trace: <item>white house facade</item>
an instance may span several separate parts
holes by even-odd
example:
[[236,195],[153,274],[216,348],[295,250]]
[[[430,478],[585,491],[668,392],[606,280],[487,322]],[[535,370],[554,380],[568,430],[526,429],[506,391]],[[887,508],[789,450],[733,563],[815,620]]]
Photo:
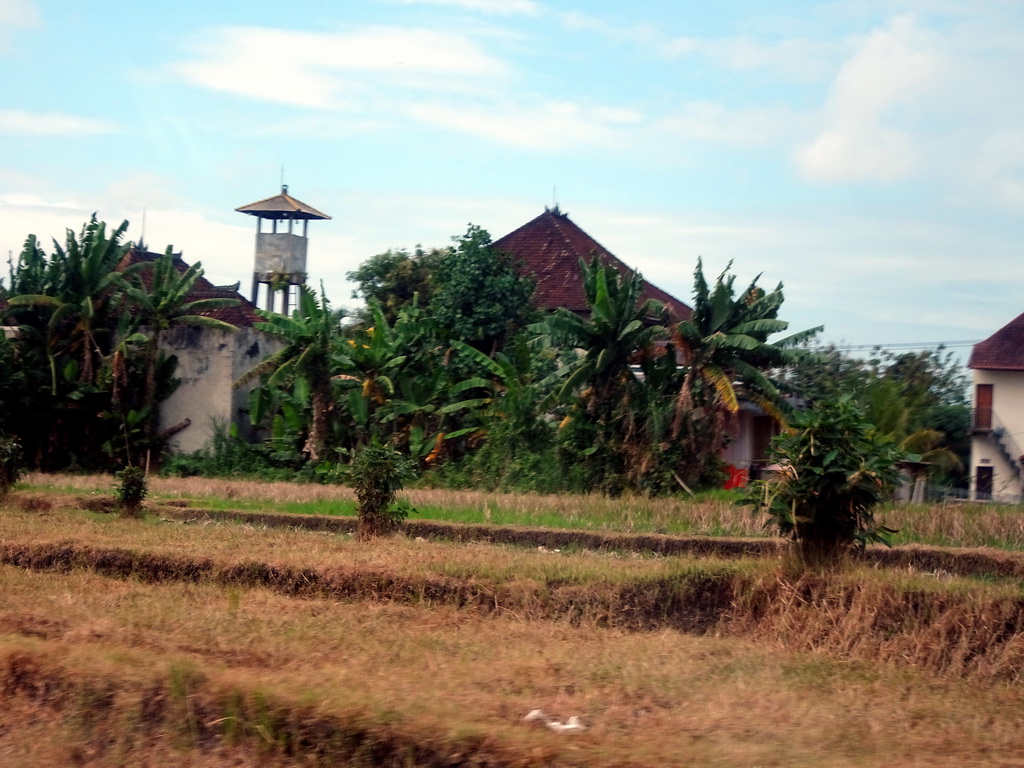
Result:
[[1023,313],[987,339],[974,346],[968,364],[972,370],[974,394],[971,451],[971,498],[978,500],[1020,501],[1024,487],[1024,315]]

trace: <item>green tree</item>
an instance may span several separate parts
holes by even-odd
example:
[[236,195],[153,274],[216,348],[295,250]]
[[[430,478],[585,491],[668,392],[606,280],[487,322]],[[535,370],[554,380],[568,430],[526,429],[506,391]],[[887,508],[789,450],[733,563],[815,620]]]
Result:
[[[106,226],[93,215],[78,236],[68,228],[64,246],[54,241],[54,254],[48,259],[34,236],[28,237],[16,267],[12,268],[8,304],[20,320],[42,332],[51,376],[51,393],[56,397],[58,390],[58,366],[62,356],[76,366],[79,380],[86,385],[93,384],[104,355],[109,351],[109,318],[107,313],[112,293],[109,289],[117,275],[117,267],[131,245],[121,242],[129,222],[124,222],[107,237]],[[22,309],[34,310],[35,317],[29,317]]]
[[965,468],[970,450],[970,408],[967,400],[968,380],[961,362],[954,354],[941,348],[916,352],[892,353],[877,347],[867,357],[855,356],[829,346],[787,363],[782,384],[786,390],[813,404],[846,396],[853,399],[880,433],[889,435],[907,449],[934,465],[933,476],[937,481],[959,485],[966,484]]
[[782,395],[769,373],[806,353],[796,346],[820,332],[820,327],[809,329],[776,341],[770,340],[772,336],[788,329],[788,322],[777,318],[784,299],[781,283],[769,294],[758,286],[760,274],[738,295],[728,265],[711,288],[704,277],[702,263],[698,260],[694,276],[694,303],[691,317],[674,325],[670,338],[686,369],[677,396],[671,432],[673,438],[689,442],[691,455],[719,456],[725,440],[725,416],[738,411],[740,394],[754,402],[780,423],[784,423]]
[[[358,269],[347,273],[346,277],[358,286],[352,297],[362,296],[368,303],[377,301],[389,323],[395,322],[401,309],[414,303],[414,299],[423,304],[429,303],[434,290],[434,273],[441,261],[450,253],[450,249],[433,249],[426,251],[418,246],[413,253],[403,250],[390,250],[372,257],[360,265]],[[358,319],[365,325],[373,321],[368,317]]]
[[644,473],[644,458],[650,454],[641,424],[646,414],[635,409],[638,391],[644,387],[644,380],[631,368],[664,351],[653,344],[666,328],[650,321],[667,317],[660,303],[642,299],[643,281],[638,272],[623,278],[613,267],[601,264],[595,257],[589,264],[581,263],[585,295],[590,310],[587,318],[561,308],[533,327],[548,344],[562,349],[571,359],[559,372],[564,378],[556,396],[560,402],[573,404],[563,426],[575,447],[587,460],[604,490],[614,493],[621,490],[627,476],[637,479]]
[[440,327],[415,301],[400,311],[394,324],[388,323],[380,306],[372,300],[369,308],[374,324],[368,328],[355,328],[335,359],[335,377],[347,392],[343,399],[352,420],[355,445],[362,445],[375,435],[406,451],[414,459],[428,463],[437,460],[455,413],[476,404],[472,401],[457,400],[464,392],[486,383],[483,379],[462,377],[447,361],[450,357],[443,342]]
[[110,388],[106,368],[116,329],[114,280],[118,265],[129,246],[121,242],[128,223],[124,222],[108,235],[106,225],[93,216],[77,234],[69,228],[63,244],[54,241],[54,253],[48,257],[35,236],[29,236],[16,263],[11,263],[7,318],[19,326],[18,336],[13,342],[25,389],[16,398],[22,406],[11,421],[21,420],[23,413],[31,414],[31,424],[27,420],[16,430],[30,464],[42,468],[58,469],[72,463],[94,468],[103,460],[100,447],[107,443],[109,426],[94,417],[110,408]]
[[465,470],[471,473],[474,485],[491,489],[499,488],[550,492],[564,489],[553,454],[555,430],[547,417],[549,397],[554,387],[560,384],[555,372],[554,354],[551,348],[539,349],[520,334],[492,358],[463,342],[456,340],[452,342],[454,350],[476,366],[482,373],[485,382],[479,397],[465,402],[466,408],[476,409],[463,421],[462,430],[472,436],[477,448],[463,462]]
[[152,438],[156,426],[157,384],[161,339],[174,327],[185,326],[215,329],[230,332],[238,331],[234,325],[201,313],[227,307],[237,306],[238,300],[233,298],[215,297],[188,299],[197,282],[203,275],[203,269],[199,261],[181,271],[177,267],[172,247],[168,246],[163,256],[155,262],[139,262],[113,277],[130,304],[130,314],[138,331],[125,337],[126,344],[135,341],[143,344],[145,382],[141,406],[147,417],[146,436]]
[[795,413],[791,420],[791,428],[774,438],[768,455],[782,467],[778,475],[751,485],[747,502],[766,514],[782,535],[792,539],[803,562],[809,565],[831,564],[839,560],[854,546],[862,547],[869,542],[888,543],[887,535],[895,532],[875,522],[874,509],[886,499],[899,482],[897,463],[904,454],[891,439],[879,435],[850,397],[835,401],[821,401],[812,409]]
[[489,233],[477,226],[470,225],[465,235],[454,239],[455,248],[441,260],[434,272],[434,292],[428,304],[431,316],[454,337],[466,342],[491,356],[513,335],[534,317],[531,302],[534,287],[533,281],[519,273],[511,258],[493,250]]
[[311,419],[303,451],[313,460],[324,458],[330,433],[330,415],[334,405],[332,386],[332,359],[341,338],[340,314],[332,310],[322,287],[319,301],[311,289],[303,285],[300,289],[298,304],[292,316],[288,317],[264,310],[257,310],[263,321],[256,324],[257,328],[283,341],[283,347],[243,375],[235,384],[236,389],[262,377],[273,387],[299,387],[302,393],[308,393],[311,407]]

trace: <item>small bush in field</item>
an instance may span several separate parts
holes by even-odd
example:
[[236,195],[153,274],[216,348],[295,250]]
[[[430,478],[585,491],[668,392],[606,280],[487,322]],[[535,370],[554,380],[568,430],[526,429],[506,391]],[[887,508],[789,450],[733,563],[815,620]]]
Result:
[[781,534],[792,539],[804,564],[825,565],[841,560],[853,547],[873,542],[889,544],[888,535],[897,532],[875,522],[874,509],[887,499],[899,481],[897,463],[905,454],[890,440],[878,435],[857,406],[846,397],[834,402],[820,402],[811,410],[799,412],[793,416],[790,430],[774,438],[768,456],[782,467],[777,476],[752,485],[747,503],[770,515],[769,523],[775,525]]
[[0,434],[0,498],[6,496],[10,489],[17,481],[21,475],[21,465],[22,453],[21,446],[16,438]]
[[134,466],[127,466],[115,475],[119,482],[115,491],[115,495],[120,505],[123,514],[132,517],[138,517],[144,500],[148,493],[148,484],[144,470],[140,467]]
[[413,463],[399,451],[374,439],[371,443],[358,450],[352,462],[351,477],[357,500],[359,538],[368,538],[394,532],[408,515],[408,505],[395,503],[397,492],[403,488],[405,482],[413,479],[415,475]]

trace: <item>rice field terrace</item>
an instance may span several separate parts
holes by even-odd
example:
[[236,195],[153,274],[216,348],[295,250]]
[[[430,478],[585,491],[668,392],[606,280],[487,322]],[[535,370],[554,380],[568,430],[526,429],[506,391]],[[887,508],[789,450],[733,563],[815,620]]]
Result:
[[351,492],[334,487],[154,478],[142,521],[113,514],[111,477],[29,476],[0,506],[0,764],[7,766],[548,766],[917,766],[1024,765],[1024,535],[1020,511],[982,506],[886,509],[882,519],[901,530],[901,543],[832,572],[798,573],[748,510],[721,499],[700,501],[509,496],[421,490],[406,494],[418,511],[400,535],[369,542],[354,541]]

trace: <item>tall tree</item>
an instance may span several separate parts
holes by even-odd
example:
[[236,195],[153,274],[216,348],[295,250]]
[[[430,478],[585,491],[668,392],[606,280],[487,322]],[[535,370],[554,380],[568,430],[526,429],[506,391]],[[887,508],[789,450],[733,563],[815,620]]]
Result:
[[[121,242],[129,223],[125,221],[107,236],[106,225],[93,215],[78,236],[68,228],[63,246],[54,240],[54,251],[49,260],[33,235],[27,239],[17,266],[12,269],[9,305],[17,317],[43,333],[51,375],[51,393],[56,396],[58,385],[58,358],[66,353],[77,368],[79,380],[88,385],[93,383],[102,358],[109,350],[109,318],[107,312],[112,292],[108,290],[116,277],[118,264],[131,245]],[[29,318],[22,309],[36,310],[35,318]]]
[[68,229],[63,244],[55,241],[53,255],[47,255],[35,236],[29,236],[16,264],[11,265],[7,318],[20,326],[16,344],[19,363],[28,369],[46,371],[46,384],[28,395],[34,423],[20,434],[29,463],[44,468],[64,467],[70,462],[85,466],[98,466],[108,427],[94,417],[109,407],[110,389],[99,374],[114,343],[112,302],[115,294],[112,283],[118,264],[129,245],[122,243],[127,221],[108,234],[106,225],[93,216],[78,233]]
[[143,346],[145,382],[141,406],[146,418],[145,432],[148,438],[154,437],[157,420],[157,372],[159,361],[161,340],[170,329],[180,326],[202,327],[231,332],[238,331],[234,325],[201,313],[238,305],[238,299],[226,297],[210,297],[190,300],[189,297],[204,272],[199,261],[179,271],[172,247],[168,246],[160,260],[136,263],[115,276],[113,280],[128,299],[136,333],[124,337],[125,342],[139,341]]
[[353,298],[360,296],[368,302],[377,302],[389,324],[395,322],[401,309],[411,305],[417,298],[422,306],[430,302],[434,288],[434,273],[443,259],[450,253],[451,249],[433,249],[426,251],[418,246],[413,253],[403,250],[390,250],[372,257],[360,265],[358,269],[347,273],[346,278],[356,284],[357,288],[353,293]]
[[306,286],[301,286],[298,304],[292,316],[286,317],[266,310],[257,310],[263,321],[256,324],[257,328],[281,340],[284,346],[245,374],[235,383],[236,388],[263,377],[271,386],[298,385],[309,393],[312,416],[304,451],[313,461],[325,456],[330,430],[330,413],[334,406],[332,387],[332,356],[336,353],[341,334],[341,314],[332,310],[322,287],[319,300],[314,292]]
[[434,273],[434,292],[429,304],[429,310],[435,320],[449,331],[452,337],[466,342],[491,356],[517,331],[533,318],[531,300],[534,288],[533,281],[520,274],[511,258],[493,250],[489,233],[478,226],[470,225],[465,235],[454,239],[456,248],[441,260]]
[[666,319],[665,310],[658,302],[642,299],[643,281],[638,272],[624,278],[613,267],[601,264],[597,257],[589,263],[581,263],[585,295],[590,309],[589,316],[584,317],[562,308],[534,327],[548,343],[563,350],[571,359],[561,370],[564,380],[558,392],[559,400],[577,405],[564,423],[572,426],[569,434],[578,436],[577,443],[590,442],[588,446],[576,445],[596,469],[604,490],[616,493],[627,479],[637,482],[644,473],[652,449],[642,425],[649,412],[637,410],[638,393],[645,385],[645,379],[634,371],[633,366],[639,366],[665,351],[653,343],[665,330],[663,325],[652,323],[653,319]]
[[[704,276],[702,262],[698,260],[694,276],[694,303],[691,317],[676,324],[672,330],[671,339],[685,366],[685,374],[678,394],[672,428],[673,437],[678,438],[688,419],[713,413],[736,413],[739,407],[738,383],[744,396],[751,399],[780,421],[782,401],[778,388],[769,376],[769,371],[783,366],[805,353],[796,346],[822,331],[821,327],[812,328],[773,342],[770,337],[788,328],[788,322],[778,319],[778,312],[784,300],[781,283],[769,294],[758,286],[759,274],[738,296],[734,287],[735,276],[728,273],[730,264],[710,288]],[[724,435],[724,429],[715,429],[713,434]]]

